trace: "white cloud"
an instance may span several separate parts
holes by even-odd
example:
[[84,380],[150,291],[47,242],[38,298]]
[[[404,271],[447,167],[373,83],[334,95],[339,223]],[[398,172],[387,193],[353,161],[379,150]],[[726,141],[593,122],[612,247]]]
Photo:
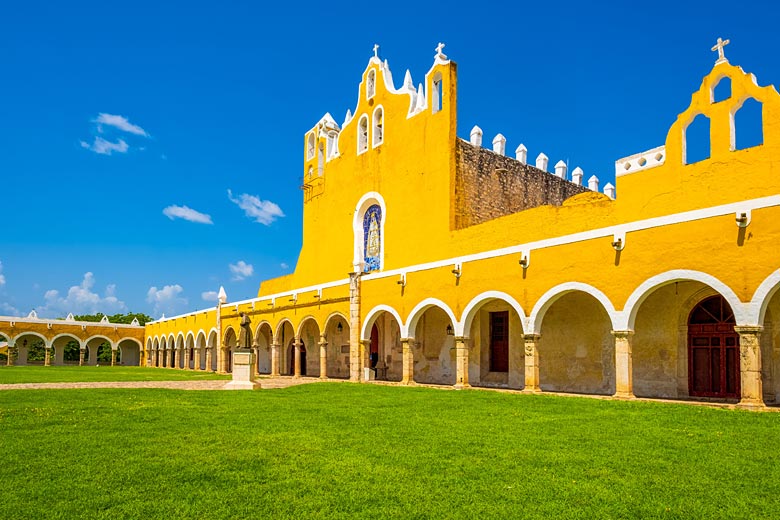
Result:
[[84,148],[99,154],[106,155],[112,155],[113,152],[124,153],[128,152],[129,146],[124,140],[120,139],[115,143],[102,138],[102,137],[97,136],[92,144],[90,144],[84,141],[80,141],[80,145]]
[[229,264],[229,268],[233,276],[232,281],[240,281],[244,279],[253,275],[254,269],[252,265],[241,260],[234,264]]
[[270,201],[261,200],[259,197],[247,194],[242,194],[234,198],[231,190],[228,190],[228,198],[245,212],[246,216],[261,224],[268,225],[272,223],[278,218],[285,216],[280,207],[276,204]]
[[6,283],[6,279],[4,275],[2,273],[3,265],[2,267],[2,262],[0,262],[0,287],[4,286]]
[[99,312],[109,314],[128,311],[125,303],[117,298],[115,285],[111,284],[107,286],[102,297],[97,293],[93,291],[95,281],[93,273],[87,271],[80,285],[70,287],[65,297],[60,296],[59,291],[55,289],[47,290],[44,296],[45,305],[37,307],[36,310],[42,317],[46,315],[63,315],[71,312],[75,314],[93,314]]
[[218,292],[216,291],[206,291],[201,293],[201,296],[204,301],[210,302],[214,302],[218,301]]
[[130,123],[128,119],[120,115],[115,115],[104,113],[99,113],[98,117],[92,122],[97,123],[98,131],[102,132],[103,125],[110,126],[125,132],[146,137],[150,136],[144,129],[137,125]]
[[14,307],[6,302],[0,302],[0,311],[2,311],[3,315],[12,316],[20,316],[21,314],[18,309]]
[[186,206],[171,205],[163,209],[163,214],[173,221],[176,218],[180,218],[191,222],[207,224],[213,224],[210,215],[199,212]]
[[165,313],[170,316],[175,315],[182,311],[188,305],[188,300],[180,295],[184,290],[179,284],[167,285],[160,289],[155,286],[149,288],[147,295],[147,302],[153,304],[153,315],[158,316]]
[[280,267],[282,270],[286,270],[289,269],[289,265],[286,263],[282,262],[280,265]]

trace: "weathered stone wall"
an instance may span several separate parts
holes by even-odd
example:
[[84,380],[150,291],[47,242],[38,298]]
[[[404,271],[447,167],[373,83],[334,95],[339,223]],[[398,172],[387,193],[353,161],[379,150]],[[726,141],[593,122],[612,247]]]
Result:
[[560,205],[569,197],[587,191],[587,187],[579,186],[529,165],[525,165],[512,158],[495,153],[490,150],[472,145],[468,142],[458,139],[456,143],[455,218],[455,228],[460,229],[487,221],[499,217],[543,205]]

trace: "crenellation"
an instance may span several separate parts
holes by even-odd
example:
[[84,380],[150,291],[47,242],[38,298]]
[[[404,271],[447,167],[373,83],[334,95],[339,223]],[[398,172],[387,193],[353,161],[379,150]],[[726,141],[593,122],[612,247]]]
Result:
[[572,175],[572,182],[577,185],[582,185],[582,181],[584,174],[583,170],[579,167],[577,167],[573,170]]
[[537,157],[535,162],[536,168],[548,173],[548,168],[549,158],[544,153],[540,153]]
[[616,189],[614,185],[610,183],[608,183],[604,186],[603,191],[603,193],[612,199],[616,199]]
[[588,189],[592,191],[597,192],[599,191],[599,180],[597,176],[593,174],[588,180]]
[[474,146],[478,146],[478,147],[482,146],[483,131],[479,126],[475,125],[472,129],[470,133],[470,143]]
[[503,135],[499,133],[494,138],[492,142],[493,146],[493,152],[501,155],[505,155],[506,139]]
[[525,145],[521,143],[515,150],[515,156],[516,160],[523,164],[527,164],[527,157],[528,151]]
[[555,166],[555,175],[560,178],[562,179],[566,179],[567,177],[567,165],[564,161],[560,160]]

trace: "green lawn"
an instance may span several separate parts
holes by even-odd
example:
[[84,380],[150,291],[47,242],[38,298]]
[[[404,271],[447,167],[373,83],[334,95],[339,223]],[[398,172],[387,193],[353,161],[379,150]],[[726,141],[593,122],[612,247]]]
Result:
[[29,365],[27,366],[0,366],[0,384],[15,383],[70,382],[159,381],[198,380],[211,379],[229,379],[229,375],[219,375],[209,372],[140,367],[110,366],[49,366]]
[[608,401],[568,397],[513,395],[482,391],[448,391],[335,383],[326,383],[255,392],[206,392],[159,390],[17,390],[0,392],[0,519],[42,518],[307,518],[312,517],[435,518],[777,518],[780,510],[780,465],[777,453],[780,414],[736,411],[672,404]]

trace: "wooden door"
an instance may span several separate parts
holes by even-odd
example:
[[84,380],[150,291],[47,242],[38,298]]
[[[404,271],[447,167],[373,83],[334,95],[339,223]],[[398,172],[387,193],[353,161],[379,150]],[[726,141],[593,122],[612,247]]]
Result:
[[690,314],[688,329],[689,372],[689,392],[691,396],[726,398],[740,398],[739,336],[734,330],[735,320],[728,303],[720,296],[714,296],[699,303]]
[[503,311],[499,312],[490,312],[490,372],[508,372],[509,358],[509,315],[508,311]]

